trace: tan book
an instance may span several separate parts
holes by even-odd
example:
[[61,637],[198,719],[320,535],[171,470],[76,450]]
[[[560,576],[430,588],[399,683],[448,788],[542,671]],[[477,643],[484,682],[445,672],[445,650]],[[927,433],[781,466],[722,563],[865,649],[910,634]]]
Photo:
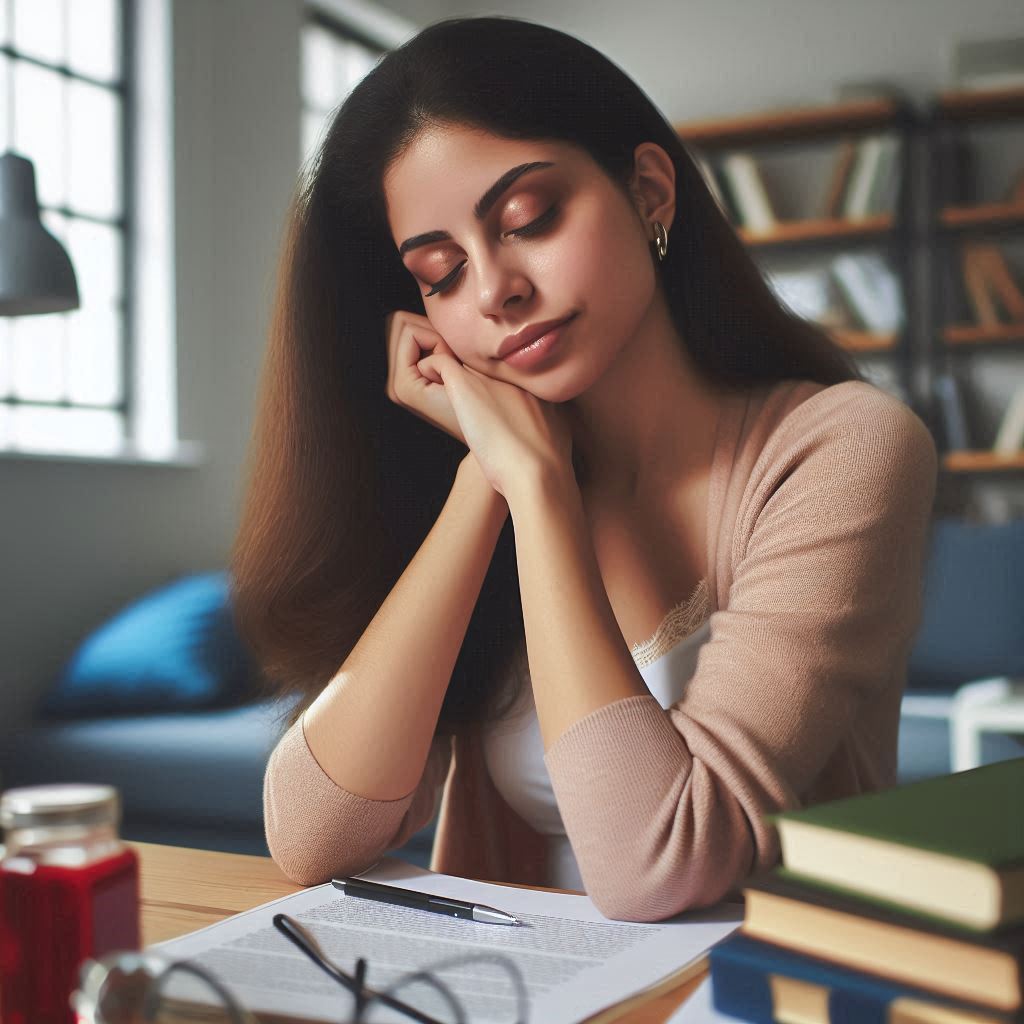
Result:
[[907,998],[894,1000],[889,1007],[889,1024],[1000,1024],[1005,1018],[997,1017],[967,1009]]
[[982,326],[997,326],[1002,323],[989,288],[984,268],[977,260],[977,243],[965,243],[962,247],[962,266],[965,289],[968,300],[972,308],[975,321]]
[[1004,255],[997,245],[991,243],[979,244],[975,247],[976,259],[996,298],[1002,305],[1011,321],[1024,320],[1024,295],[1015,283],[1011,270]]
[[857,146],[854,140],[845,140],[838,148],[834,172],[822,209],[822,216],[826,218],[838,218],[842,216],[843,198],[857,154]]

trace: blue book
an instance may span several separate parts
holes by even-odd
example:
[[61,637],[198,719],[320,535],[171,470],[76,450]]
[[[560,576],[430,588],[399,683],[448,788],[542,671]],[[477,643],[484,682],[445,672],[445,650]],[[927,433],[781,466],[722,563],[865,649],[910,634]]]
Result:
[[[987,1007],[950,1000],[924,989],[916,988],[805,955],[749,937],[739,931],[711,948],[709,955],[713,1005],[720,1012],[754,1024],[775,1024],[776,1020],[812,1019],[806,1015],[816,1006],[821,1009],[820,1018],[823,1024],[893,1024],[901,1020],[927,1021],[930,1016],[922,1003],[929,1004],[938,1012],[934,1020],[958,1020],[957,1016],[938,1016],[944,1011],[963,1010],[963,1021],[1017,1024],[1024,1020],[1024,1013],[1004,1014]],[[913,1000],[914,1004],[902,1005],[902,1000]]]

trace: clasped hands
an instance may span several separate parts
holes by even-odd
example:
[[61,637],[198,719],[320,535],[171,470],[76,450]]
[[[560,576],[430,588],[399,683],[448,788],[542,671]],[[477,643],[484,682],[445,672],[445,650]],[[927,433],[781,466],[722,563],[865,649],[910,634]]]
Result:
[[517,496],[552,474],[572,477],[572,432],[563,407],[540,399],[522,388],[488,376],[462,363],[425,316],[398,310],[385,317],[388,363],[387,398],[468,445],[490,485],[512,505]]

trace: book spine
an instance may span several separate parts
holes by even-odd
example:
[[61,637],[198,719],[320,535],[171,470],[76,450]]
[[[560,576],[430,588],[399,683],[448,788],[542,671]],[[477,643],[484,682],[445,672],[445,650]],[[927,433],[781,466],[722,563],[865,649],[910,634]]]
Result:
[[768,194],[756,163],[750,155],[745,153],[732,153],[722,161],[722,168],[732,187],[733,194],[741,211],[744,226],[756,231],[770,231],[777,223]]
[[857,146],[854,140],[844,140],[840,145],[837,153],[834,172],[822,207],[822,217],[829,219],[841,217],[844,197],[857,153]]
[[844,205],[844,214],[846,218],[853,220],[863,219],[869,212],[868,204],[872,186],[884,146],[882,136],[869,136],[861,141],[857,159]]
[[884,137],[876,176],[871,188],[868,200],[868,212],[874,214],[893,213],[898,193],[899,175],[902,158],[901,150],[902,144],[900,140],[891,136]]
[[902,317],[898,292],[892,281],[886,282],[887,271],[869,265],[865,258],[848,255],[835,258],[832,263],[833,275],[844,296],[855,314],[868,330],[879,333],[886,333],[900,329]]
[[963,278],[965,293],[977,324],[981,326],[998,326],[1001,321],[989,289],[982,263],[978,260],[977,243],[965,243],[962,248],[961,257]]
[[1010,402],[1001,422],[993,447],[993,451],[998,454],[1011,455],[1021,450],[1024,445],[1024,385],[1016,391]]
[[995,298],[999,300],[1010,320],[1024,320],[1024,295],[1017,286],[1005,257],[996,244],[978,244],[975,250],[977,254],[976,259],[981,268],[983,276],[990,286]]

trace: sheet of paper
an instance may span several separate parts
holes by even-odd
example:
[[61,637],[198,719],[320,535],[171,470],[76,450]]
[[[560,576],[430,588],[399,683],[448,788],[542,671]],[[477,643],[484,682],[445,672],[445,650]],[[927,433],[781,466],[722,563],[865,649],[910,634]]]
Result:
[[[249,1010],[337,1022],[351,1006],[351,997],[272,926],[273,914],[282,912],[299,921],[336,965],[351,975],[358,956],[368,962],[366,984],[380,991],[408,972],[430,968],[439,962],[482,955],[508,957],[519,967],[527,989],[530,1021],[536,1024],[572,1024],[655,985],[665,977],[701,960],[708,949],[742,923],[742,906],[730,904],[647,925],[606,920],[587,897],[547,893],[478,882],[429,872],[390,857],[360,877],[435,894],[485,904],[514,914],[525,923],[517,927],[488,924],[348,897],[328,883],[266,904],[190,934],[149,948],[156,953],[197,963],[215,974]],[[490,962],[437,971],[464,1005],[472,1024],[507,1024],[515,1019],[515,992],[502,968]],[[442,1006],[425,986],[419,984],[396,994],[429,1013]],[[393,1010],[375,1004],[367,1013],[367,1022],[408,1022]]]
[[697,988],[683,1006],[678,1009],[668,1020],[666,1024],[740,1024],[740,1019],[720,1012],[714,1008],[712,1000],[712,987],[710,978],[706,978]]

